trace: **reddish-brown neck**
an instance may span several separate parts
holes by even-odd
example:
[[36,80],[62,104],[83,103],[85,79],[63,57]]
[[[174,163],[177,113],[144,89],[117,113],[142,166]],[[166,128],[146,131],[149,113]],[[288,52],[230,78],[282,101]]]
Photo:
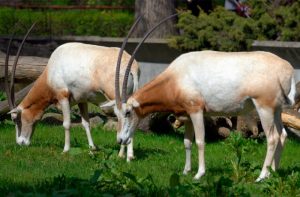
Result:
[[19,106],[22,107],[24,112],[33,119],[37,116],[41,114],[45,109],[47,107],[52,103],[53,103],[55,99],[54,94],[52,90],[47,83],[47,70],[45,70],[42,74],[35,82],[33,86],[27,95],[20,104]]
[[190,90],[184,88],[176,75],[178,73],[169,71],[160,75],[135,93],[132,97],[139,103],[139,107],[135,108],[136,113],[141,117],[154,112],[169,112],[174,113],[179,115],[195,113],[196,112],[204,109],[205,105],[201,95],[196,91]]
[[182,99],[181,92],[179,88],[177,87],[176,82],[172,79],[174,79],[171,74],[167,74],[161,75],[154,80],[147,84],[133,95],[133,98],[141,105],[137,108],[134,109],[139,116],[143,117],[150,113],[155,112],[164,112],[183,113],[186,111],[184,107],[180,103]]

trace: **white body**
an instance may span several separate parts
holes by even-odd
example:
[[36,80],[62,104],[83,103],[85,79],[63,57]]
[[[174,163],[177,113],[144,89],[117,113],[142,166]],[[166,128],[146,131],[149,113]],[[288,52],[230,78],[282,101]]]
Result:
[[[193,52],[183,55],[178,58],[169,66],[168,71],[178,75],[176,80],[181,88],[190,94],[192,93],[197,94],[202,97],[205,103],[205,112],[212,115],[217,114],[221,114],[226,115],[227,113],[234,114],[235,112],[240,113],[246,112],[251,109],[252,102],[245,102],[254,98],[254,95],[243,93],[249,88],[255,87],[255,91],[261,93],[268,93],[269,88],[275,88],[282,81],[286,80],[286,84],[282,84],[285,89],[290,90],[290,85],[292,81],[291,68],[289,64],[287,70],[280,64],[273,63],[271,57],[276,57],[267,52],[245,53],[223,53],[207,51],[202,52]],[[280,99],[282,93],[278,90],[278,95],[273,95]],[[288,76],[284,75],[286,71],[289,75]],[[284,92],[287,94],[290,92]]]
[[118,141],[123,144],[130,142],[130,139],[139,119],[149,113],[157,111],[169,111],[179,115],[188,115],[190,120],[186,125],[186,130],[184,142],[186,150],[186,161],[184,173],[191,171],[191,144],[194,134],[199,152],[199,167],[195,178],[199,179],[205,172],[204,149],[205,145],[204,138],[204,126],[203,117],[205,112],[208,115],[236,115],[242,113],[247,113],[255,107],[260,117],[267,139],[268,146],[265,161],[260,175],[257,182],[269,176],[268,166],[272,166],[274,170],[278,167],[280,156],[286,136],[286,132],[283,127],[281,119],[281,108],[284,103],[294,103],[295,91],[294,71],[291,65],[286,61],[273,54],[265,52],[238,52],[232,53],[209,51],[185,53],[173,61],[167,69],[156,78],[134,93],[122,107],[124,116],[122,129],[118,136]]
[[[114,71],[116,58],[120,48],[105,47],[78,43],[67,43],[57,48],[50,57],[47,68],[48,68],[48,83],[54,90],[66,90],[70,93],[72,101],[77,103],[84,102],[90,102],[98,105],[103,102],[114,98]],[[135,81],[131,81],[128,89],[132,94],[133,89],[137,90],[138,82],[138,68],[134,67],[131,73],[134,77]],[[124,75],[124,68],[125,64],[124,63],[121,72]],[[123,59],[130,57],[127,53]]]
[[[36,120],[40,118],[46,107],[51,104],[55,104],[62,110],[64,119],[63,125],[65,129],[65,140],[64,153],[70,149],[70,105],[78,104],[82,118],[82,124],[86,131],[90,148],[95,148],[90,132],[87,102],[93,103],[99,106],[105,101],[115,99],[114,85],[115,69],[120,48],[105,47],[87,44],[77,43],[68,43],[60,46],[53,52],[43,73],[36,81],[33,87],[28,94],[16,109],[12,110],[12,117],[17,117],[20,113],[21,125],[16,125],[17,131],[17,143],[29,145],[32,132],[32,126]],[[130,73],[131,79],[129,82],[128,91],[131,94],[138,86],[139,68],[135,61]],[[130,59],[130,55],[124,52],[121,63],[121,76],[123,77],[127,63]],[[129,145],[127,155],[129,159],[133,157],[132,143]],[[123,156],[124,148],[123,146],[119,154]]]

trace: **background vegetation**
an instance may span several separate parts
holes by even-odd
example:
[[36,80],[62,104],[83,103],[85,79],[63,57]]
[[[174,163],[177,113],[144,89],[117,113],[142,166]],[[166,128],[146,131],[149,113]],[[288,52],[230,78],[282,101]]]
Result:
[[[69,11],[62,10],[58,11],[50,10],[46,11],[38,10],[33,11],[8,8],[0,8],[0,35],[10,35],[13,28],[17,23],[29,27],[33,22],[37,21],[38,23],[31,35],[63,36],[64,35],[94,35],[106,37],[121,37],[127,34],[127,32],[131,25],[134,19],[132,14],[134,13],[122,11],[116,11],[82,10],[67,10]],[[17,34],[23,35],[27,28],[20,28],[20,30]]]
[[266,145],[264,141],[260,141],[242,138],[240,134],[234,133],[225,142],[208,142],[206,148],[206,161],[207,171],[205,176],[199,181],[193,181],[193,176],[197,171],[197,150],[194,144],[192,151],[192,173],[186,176],[182,175],[184,164],[184,153],[183,138],[181,134],[166,135],[148,134],[137,132],[134,148],[136,159],[129,163],[117,157],[119,147],[115,141],[115,133],[110,131],[104,131],[100,126],[92,130],[95,142],[99,147],[99,151],[89,152],[84,130],[80,127],[72,128],[71,142],[72,147],[69,153],[62,154],[64,139],[63,127],[41,124],[37,125],[35,134],[29,147],[21,147],[15,144],[14,125],[9,121],[0,124],[1,129],[0,148],[0,191],[3,196],[123,196],[295,196],[300,195],[300,183],[299,164],[300,160],[299,143],[289,137],[283,154],[280,171],[272,173],[271,178],[260,183],[254,182],[260,171],[266,151]]
[[[194,16],[187,11],[182,11],[177,26],[180,31],[180,35],[174,36],[170,39],[170,46],[182,51],[200,50],[207,49],[233,51],[249,50],[253,40],[267,40],[296,41],[300,41],[300,1],[294,1],[274,7],[270,0],[248,0],[247,3],[251,9],[251,18],[247,18],[241,17],[235,13],[228,11],[223,8],[223,1],[213,1],[214,9],[211,13],[200,12],[200,16]],[[120,37],[125,36],[134,19],[134,15],[133,11],[124,11],[76,10],[40,10],[0,8],[0,35],[9,35],[13,26],[18,22],[24,26],[29,26],[35,21],[39,21],[33,33],[35,35],[48,35],[52,36],[75,35],[95,35],[105,37]],[[83,0],[76,3],[87,5],[122,5],[134,7],[134,0],[107,1],[87,0]],[[47,1],[38,1],[39,4],[67,5],[74,4],[74,1],[65,0]],[[179,9],[186,9],[185,4],[178,0]],[[20,30],[19,34],[25,34]]]
[[225,10],[224,8],[220,6],[216,7],[214,11],[209,14],[203,12],[197,17],[188,12],[183,12],[179,18],[178,27],[182,32],[179,36],[175,36],[170,39],[170,46],[183,51],[201,50],[205,49],[227,51],[236,51],[249,50],[250,47],[253,40],[268,40],[291,41],[300,41],[300,1],[294,1],[293,3],[275,7],[267,0],[249,0],[247,2],[251,9],[251,18],[246,18],[238,16],[236,13]]
[[112,6],[110,5],[126,6],[130,6],[134,5],[134,0],[22,0],[19,2],[28,4],[51,5],[107,5]]

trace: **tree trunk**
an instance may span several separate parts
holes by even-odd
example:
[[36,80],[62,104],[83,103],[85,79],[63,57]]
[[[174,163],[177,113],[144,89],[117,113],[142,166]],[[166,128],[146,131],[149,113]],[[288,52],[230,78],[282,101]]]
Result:
[[[137,16],[142,16],[142,19],[137,26],[137,27],[134,33],[133,32],[133,37],[143,37],[145,33],[164,18],[173,14],[176,13],[175,6],[175,0],[136,0],[135,3],[135,18],[139,17]],[[168,36],[172,35],[177,34],[177,31],[175,27],[176,18],[174,16],[174,19],[171,19],[163,24],[150,35],[151,38],[165,38]]]

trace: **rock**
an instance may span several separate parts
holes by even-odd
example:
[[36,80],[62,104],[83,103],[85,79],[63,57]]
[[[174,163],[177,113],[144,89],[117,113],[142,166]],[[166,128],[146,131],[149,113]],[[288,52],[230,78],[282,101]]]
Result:
[[104,121],[101,117],[97,116],[93,116],[95,117],[90,118],[89,122],[90,120],[90,126],[91,128],[95,127],[99,125],[101,125],[105,122]]
[[231,132],[229,128],[223,127],[219,127],[218,132],[218,134],[224,138],[225,138],[229,137],[230,133]]
[[238,116],[237,119],[237,121],[236,130],[242,132],[243,136],[248,137],[250,136],[255,138],[258,137],[259,132],[263,130],[258,128],[260,128],[259,122],[260,124],[260,120],[255,110],[253,110],[253,111],[247,114]]
[[108,119],[106,123],[104,124],[103,129],[105,130],[112,131],[116,131],[117,127],[117,121],[113,119]]
[[63,115],[58,113],[54,113],[50,112],[51,113],[45,113],[42,118],[41,121],[42,121],[47,124],[60,125],[64,124],[63,123]]

